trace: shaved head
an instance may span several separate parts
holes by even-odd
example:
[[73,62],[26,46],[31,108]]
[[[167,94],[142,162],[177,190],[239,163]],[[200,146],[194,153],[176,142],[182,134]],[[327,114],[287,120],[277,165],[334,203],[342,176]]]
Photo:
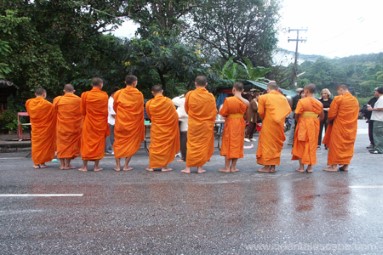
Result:
[[314,94],[316,90],[316,85],[312,83],[307,85],[304,87],[304,89],[305,91],[311,94]]
[[153,87],[152,85],[151,92],[154,94],[162,93],[163,91],[162,86],[160,85],[154,85]]
[[235,82],[237,83],[234,83],[233,88],[234,89],[239,92],[243,92],[244,88],[244,87],[243,83],[239,82]]
[[341,84],[337,86],[338,91],[340,89],[344,89],[342,90],[348,91],[349,90],[348,86],[344,84]]
[[93,79],[92,77],[92,86],[98,87],[102,87],[103,85],[103,81],[102,79],[98,77],[94,77]]
[[125,78],[125,84],[128,85],[132,86],[133,85],[138,81],[138,78],[136,76],[132,75],[127,75]]
[[201,76],[197,76],[195,80],[195,84],[198,86],[202,87],[206,87],[207,85],[207,77],[202,75]]
[[277,81],[270,81],[267,86],[268,89],[271,90],[278,90],[279,88],[276,82]]
[[37,87],[35,90],[35,95],[38,96],[44,96],[42,95],[46,94],[46,90],[45,89],[41,87]]
[[74,92],[74,88],[72,84],[66,84],[64,87],[64,92],[73,93]]

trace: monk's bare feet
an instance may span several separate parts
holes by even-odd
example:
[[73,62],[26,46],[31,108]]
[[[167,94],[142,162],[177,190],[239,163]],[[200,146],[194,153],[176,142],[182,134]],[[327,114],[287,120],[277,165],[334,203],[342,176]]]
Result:
[[181,170],[181,173],[190,174],[191,173],[190,169],[185,169]]
[[309,173],[312,173],[313,171],[313,167],[312,166],[308,166],[306,170],[308,174]]
[[198,174],[201,174],[206,172],[206,170],[205,170],[200,167],[199,167],[197,171]]
[[43,168],[47,168],[48,166],[44,164],[40,164],[40,168],[43,169]]
[[275,165],[271,165],[273,166],[270,166],[270,173],[276,173],[276,169]]
[[41,168],[40,165],[33,165],[33,168],[36,169],[40,169]]
[[123,170],[124,171],[132,171],[133,169],[133,167],[126,167],[128,168],[124,167]]
[[263,167],[259,169],[258,168],[258,172],[263,173],[270,173],[271,171],[270,167],[269,166],[265,166]]
[[229,173],[230,171],[230,169],[222,168],[220,170],[219,168],[219,172],[225,173]]
[[237,168],[229,170],[233,173],[235,173],[241,171]]
[[94,170],[94,172],[99,172],[103,170],[103,168],[95,167]]
[[155,170],[152,168],[146,168],[147,171],[152,172]]
[[78,169],[78,171],[85,172],[87,172],[88,171],[86,167],[82,167]]
[[344,165],[341,167],[339,167],[340,172],[341,171],[348,172],[348,165]]
[[121,168],[116,166],[115,168],[114,166],[114,170],[117,172],[120,172],[121,170]]
[[170,168],[164,167],[166,168],[162,168],[161,171],[164,172],[169,172],[173,170],[174,169]]
[[304,167],[303,169],[301,168],[299,168],[295,170],[298,172],[302,173],[306,172],[305,171]]
[[335,165],[331,165],[333,166],[328,166],[324,169],[323,170],[323,171],[330,172],[337,172],[338,170],[337,166]]

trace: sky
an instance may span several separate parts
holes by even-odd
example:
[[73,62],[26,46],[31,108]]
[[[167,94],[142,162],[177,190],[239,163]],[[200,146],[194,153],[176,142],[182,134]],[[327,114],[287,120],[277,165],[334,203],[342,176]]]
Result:
[[[281,0],[280,21],[278,25],[278,47],[293,51],[295,50],[295,42],[288,43],[288,38],[296,38],[296,33],[288,33],[288,28],[308,28],[307,32],[302,34],[302,38],[307,38],[307,41],[299,44],[299,52],[303,54],[310,54],[326,56],[330,58],[372,53],[383,52],[383,0]],[[115,36],[127,37],[133,37],[137,27],[130,21],[126,21],[120,28],[115,31]]]

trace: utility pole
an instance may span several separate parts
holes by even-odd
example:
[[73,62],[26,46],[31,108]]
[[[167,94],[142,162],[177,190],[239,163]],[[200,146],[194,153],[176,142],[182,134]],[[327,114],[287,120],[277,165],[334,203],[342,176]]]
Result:
[[308,29],[290,29],[289,27],[288,31],[289,33],[292,32],[296,32],[296,37],[297,38],[293,39],[288,38],[288,42],[294,42],[296,43],[295,58],[292,77],[292,82],[295,87],[297,86],[298,70],[298,47],[300,42],[305,42],[308,40],[305,38],[301,38],[300,36],[300,32],[307,32]]

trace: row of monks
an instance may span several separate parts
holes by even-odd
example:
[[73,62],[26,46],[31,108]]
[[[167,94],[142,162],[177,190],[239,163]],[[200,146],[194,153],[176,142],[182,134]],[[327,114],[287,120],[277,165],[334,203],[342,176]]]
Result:
[[[34,98],[27,100],[26,106],[31,122],[32,158],[35,168],[44,168],[46,163],[53,159],[56,152],[60,162],[60,169],[72,169],[71,160],[81,155],[83,164],[79,171],[88,171],[88,161],[94,161],[94,171],[102,171],[99,162],[104,157],[105,147],[105,138],[109,135],[108,116],[108,94],[102,90],[103,82],[101,78],[92,78],[93,88],[89,91],[82,93],[81,98],[75,95],[73,86],[69,84],[64,86],[64,95],[55,98],[53,104],[46,100],[46,91],[41,88],[36,89]],[[205,172],[203,167],[210,159],[214,152],[214,129],[217,111],[214,96],[206,90],[207,78],[199,75],[195,80],[195,89],[185,94],[185,109],[188,115],[188,124],[186,166],[182,173],[191,173],[191,167],[196,167],[199,174]],[[126,87],[114,93],[115,126],[114,131],[114,149],[116,164],[114,170],[119,171],[128,171],[133,169],[129,164],[132,157],[139,149],[145,137],[144,114],[144,96],[137,88],[137,76],[129,75],[125,78]],[[358,101],[348,90],[347,86],[341,84],[338,88],[338,96],[334,98],[328,114],[329,124],[324,139],[329,151],[326,171],[347,171],[352,158],[356,136],[359,107]],[[146,110],[151,121],[148,171],[172,171],[168,166],[174,159],[180,147],[178,116],[172,101],[164,96],[161,85],[154,85],[152,89],[153,98],[146,103]],[[267,173],[274,173],[279,163],[285,138],[284,127],[285,120],[292,110],[285,96],[280,93],[276,82],[272,81],[267,85],[267,93],[258,98],[258,113],[263,122],[256,154],[257,163],[264,166],[257,171]],[[315,85],[311,83],[304,88],[304,97],[298,103],[295,113],[297,123],[292,154],[292,160],[299,160],[299,172],[312,172],[312,167],[316,162],[317,140],[320,120],[323,116],[323,105],[314,97]],[[243,83],[234,83],[232,91],[234,96],[226,98],[219,112],[225,119],[222,141],[221,155],[225,157],[225,165],[220,172],[237,172],[237,160],[244,157],[244,130],[246,124],[244,118],[249,102],[242,97]],[[124,165],[120,164],[121,159],[125,159]]]

